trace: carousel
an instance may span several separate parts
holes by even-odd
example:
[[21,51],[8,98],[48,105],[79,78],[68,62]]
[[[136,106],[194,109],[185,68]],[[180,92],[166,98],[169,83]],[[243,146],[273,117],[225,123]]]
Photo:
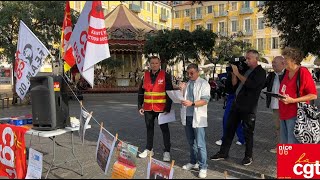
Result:
[[133,12],[124,5],[120,4],[115,9],[105,16],[105,22],[108,35],[108,39],[111,57],[97,65],[95,71],[96,77],[95,88],[125,87],[137,87],[142,75],[145,61],[146,61],[143,56],[143,50],[146,37],[149,34],[155,34],[156,29],[142,20]]

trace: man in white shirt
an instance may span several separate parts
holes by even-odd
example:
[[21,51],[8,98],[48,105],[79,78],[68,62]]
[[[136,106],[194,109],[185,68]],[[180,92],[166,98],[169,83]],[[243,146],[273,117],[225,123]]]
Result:
[[[279,93],[279,90],[280,84],[285,74],[285,62],[283,56],[277,56],[272,60],[272,65],[274,72],[270,72],[267,77],[265,87],[267,87],[267,91],[270,92],[275,93]],[[279,100],[276,98],[269,96],[267,96],[266,101],[267,108],[268,108],[272,109],[273,113],[273,118],[275,122],[276,132],[276,138],[278,143],[279,141],[280,130],[279,109]],[[275,147],[269,151],[275,153],[277,152]]]
[[182,123],[185,127],[185,131],[190,148],[190,162],[182,167],[185,170],[197,169],[198,168],[200,169],[199,174],[199,178],[206,178],[207,174],[207,154],[205,136],[205,129],[208,125],[207,118],[207,105],[210,99],[210,85],[206,80],[199,77],[199,67],[193,63],[187,66],[187,71],[189,78],[188,83],[180,83],[179,87],[181,91],[182,89],[185,100],[182,102],[181,113],[181,117]]

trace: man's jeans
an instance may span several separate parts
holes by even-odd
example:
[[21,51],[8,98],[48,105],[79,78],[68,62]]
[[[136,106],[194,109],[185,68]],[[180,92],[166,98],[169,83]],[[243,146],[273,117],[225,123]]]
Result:
[[205,129],[204,127],[200,128],[194,128],[192,127],[193,117],[191,116],[187,116],[186,119],[186,124],[185,129],[187,137],[188,142],[190,147],[190,163],[193,164],[199,163],[200,169],[204,169],[203,170],[207,169],[207,153],[206,148],[205,133]]
[[294,118],[286,120],[280,120],[280,143],[283,144],[299,144],[299,141],[295,138],[294,133],[294,129],[295,123],[297,119],[295,116]]

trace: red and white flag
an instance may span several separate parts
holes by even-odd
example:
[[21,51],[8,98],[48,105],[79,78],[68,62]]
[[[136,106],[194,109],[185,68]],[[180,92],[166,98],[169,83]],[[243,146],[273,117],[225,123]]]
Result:
[[94,83],[94,65],[99,62],[105,59],[110,57],[110,53],[108,43],[106,30],[104,22],[104,17],[102,9],[101,1],[87,1],[81,13],[77,23],[73,31],[72,35],[70,39],[70,45],[73,49],[73,54],[76,60],[77,68],[78,66],[79,71],[86,81],[93,87]]
[[60,50],[61,56],[65,61],[64,66],[64,70],[65,72],[71,69],[75,64],[75,59],[73,56],[72,52],[72,48],[73,47],[69,46],[69,49],[67,49],[72,32],[72,23],[71,19],[70,6],[69,1],[66,1],[66,4],[64,18],[61,34],[61,45]]

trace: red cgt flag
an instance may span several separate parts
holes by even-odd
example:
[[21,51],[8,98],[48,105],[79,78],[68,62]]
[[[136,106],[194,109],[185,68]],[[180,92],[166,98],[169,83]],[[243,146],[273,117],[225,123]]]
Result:
[[63,24],[62,28],[61,41],[61,46],[60,48],[61,56],[65,61],[64,66],[64,70],[65,72],[71,69],[71,67],[75,65],[75,59],[72,52],[72,47],[70,46],[68,46],[72,32],[72,26],[70,10],[70,6],[69,1],[66,1],[66,6],[65,11]]
[[26,128],[16,126],[5,124],[0,124],[0,177],[3,176],[9,177],[11,179],[24,179],[26,175],[27,170],[26,159],[26,150],[25,139],[24,135],[27,130]]

